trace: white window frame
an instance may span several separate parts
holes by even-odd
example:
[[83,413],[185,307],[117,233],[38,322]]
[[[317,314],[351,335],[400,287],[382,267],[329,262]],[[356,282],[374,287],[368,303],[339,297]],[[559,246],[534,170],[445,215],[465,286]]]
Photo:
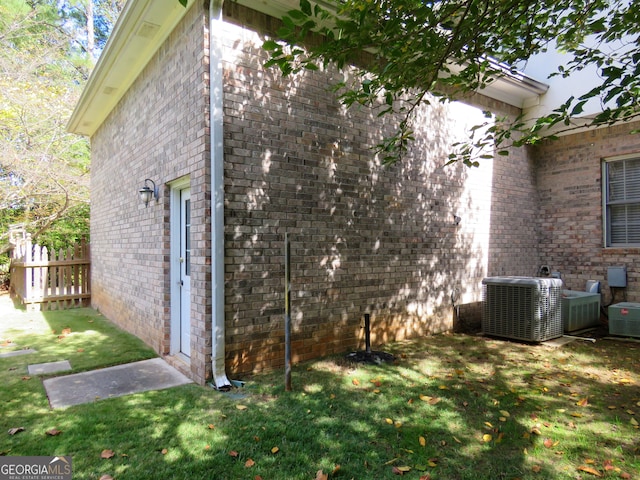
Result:
[[[627,247],[636,248],[640,247],[640,233],[632,233],[638,239],[635,241],[629,241],[628,235],[625,242],[619,241],[614,242],[612,238],[612,219],[613,215],[611,211],[612,207],[621,206],[635,206],[640,209],[640,153],[631,154],[607,158],[602,161],[602,201],[604,246],[607,248],[623,248]],[[624,184],[625,190],[624,198],[616,200],[610,200],[611,185],[610,176],[610,166],[618,162],[628,162],[626,161],[634,162],[634,167],[638,167],[637,178],[635,182],[629,181],[629,185],[637,186],[628,198],[626,192],[627,181],[625,176]],[[627,226],[631,224],[625,220],[624,225]],[[635,226],[640,232],[640,224]]]

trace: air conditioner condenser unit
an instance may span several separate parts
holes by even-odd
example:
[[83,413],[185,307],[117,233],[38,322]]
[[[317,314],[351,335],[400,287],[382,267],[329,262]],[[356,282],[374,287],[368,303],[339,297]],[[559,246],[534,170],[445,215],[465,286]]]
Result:
[[501,337],[530,342],[543,342],[563,335],[562,307],[561,303],[563,284],[561,279],[553,278],[521,277],[504,276],[506,277],[488,277],[483,280],[483,303],[482,330],[485,335]]

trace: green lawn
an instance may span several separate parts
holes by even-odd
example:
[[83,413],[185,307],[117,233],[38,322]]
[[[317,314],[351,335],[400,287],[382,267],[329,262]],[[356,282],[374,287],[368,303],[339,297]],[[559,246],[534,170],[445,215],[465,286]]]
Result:
[[[557,349],[462,335],[442,335],[383,347],[399,358],[394,365],[351,365],[338,356],[296,366],[293,371],[293,392],[285,392],[283,371],[246,378],[245,386],[227,394],[192,385],[116,398],[60,410],[50,410],[40,378],[26,376],[26,364],[68,359],[77,371],[147,358],[153,354],[138,341],[116,329],[89,309],[46,314],[48,329],[31,329],[25,337],[15,331],[0,337],[0,345],[9,335],[18,346],[36,348],[38,354],[0,359],[0,455],[73,455],[74,479],[99,479],[103,474],[118,479],[335,479],[394,479],[400,476],[410,479],[535,479],[640,478],[640,344],[600,339],[596,344],[578,341]],[[24,426],[24,431],[9,436],[8,429]],[[0,353],[16,348],[9,344],[0,349]],[[52,428],[62,433],[48,435]]]

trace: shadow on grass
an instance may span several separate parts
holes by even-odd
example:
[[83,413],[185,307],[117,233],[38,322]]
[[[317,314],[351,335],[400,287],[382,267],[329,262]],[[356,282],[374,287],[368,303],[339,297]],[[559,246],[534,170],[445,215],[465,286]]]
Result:
[[[402,476],[417,479],[428,474],[434,479],[579,479],[581,466],[590,466],[606,478],[620,478],[621,471],[636,476],[639,472],[637,431],[628,412],[640,399],[638,388],[638,349],[605,342],[594,345],[573,344],[558,350],[481,338],[451,335],[390,346],[400,360],[394,365],[349,365],[341,358],[327,359],[295,367],[292,392],[285,392],[281,372],[250,378],[246,387],[228,395],[194,385],[122,397],[50,412],[40,408],[26,418],[28,430],[13,437],[0,438],[0,450],[26,455],[72,454],[75,479],[93,479],[107,473],[118,479],[143,478],[314,479],[319,469],[337,479],[394,479],[406,467],[412,468]],[[104,449],[113,450],[114,456],[106,460],[99,457]],[[51,437],[44,433],[54,427],[63,433]]]

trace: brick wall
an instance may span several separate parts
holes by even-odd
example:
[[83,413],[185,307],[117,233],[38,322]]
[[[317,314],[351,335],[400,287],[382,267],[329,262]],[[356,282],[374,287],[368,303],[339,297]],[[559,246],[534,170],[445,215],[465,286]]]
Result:
[[[541,202],[539,215],[541,230],[541,263],[548,265],[554,271],[559,271],[566,285],[571,289],[584,290],[586,281],[592,279],[601,281],[605,305],[611,301],[611,293],[606,282],[608,266],[627,266],[628,286],[626,292],[628,301],[640,301],[640,272],[636,265],[640,256],[640,248],[604,248],[602,206],[602,160],[609,157],[640,152],[640,135],[630,133],[640,125],[635,123],[566,136],[552,142],[547,142],[533,151],[536,158],[537,184]],[[618,295],[615,301],[622,301],[622,296]]]
[[[228,22],[224,41],[225,70],[226,316],[228,365],[232,371],[241,372],[281,365],[284,357],[283,300],[284,277],[283,240],[287,231],[292,241],[292,275],[293,359],[301,360],[363,347],[362,317],[370,312],[374,344],[453,329],[452,294],[461,308],[457,322],[478,325],[482,278],[488,274],[521,275],[534,274],[538,265],[538,213],[534,171],[525,151],[514,151],[510,157],[484,162],[480,168],[469,169],[461,165],[444,166],[452,143],[462,136],[472,117],[484,121],[478,108],[438,104],[422,109],[416,122],[417,138],[411,152],[398,165],[383,168],[371,148],[381,140],[381,130],[391,131],[392,125],[382,125],[371,110],[354,108],[346,112],[327,89],[340,73],[331,71],[282,78],[278,72],[261,68],[265,58],[259,33],[274,28],[273,20],[232,3],[225,8]],[[500,104],[477,96],[472,102],[501,113],[517,113]],[[460,225],[454,224],[454,215],[461,217]]]
[[[293,359],[297,361],[364,347],[363,314],[371,313],[373,347],[386,342],[478,324],[481,281],[487,275],[532,275],[538,267],[539,210],[533,165],[524,149],[470,169],[460,165],[445,166],[451,146],[475,122],[484,121],[480,109],[489,108],[501,114],[517,114],[516,110],[477,95],[464,104],[448,106],[437,103],[418,112],[416,142],[400,164],[383,168],[372,149],[394,125],[381,123],[372,111],[355,108],[345,111],[326,87],[341,74],[335,71],[309,73],[285,79],[275,70],[264,70],[260,32],[271,31],[278,22],[227,1],[224,49],[225,282],[226,368],[235,375],[283,365],[284,235],[290,233],[292,248]],[[170,325],[170,182],[190,175],[194,251],[192,279],[192,357],[186,373],[202,384],[211,374],[210,212],[206,14],[201,4],[194,5],[93,138],[92,213],[93,304],[109,318],[146,341],[161,354],[169,353]],[[162,187],[160,203],[143,207],[136,192],[149,177]]]
[[[170,315],[169,224],[170,191],[168,183],[190,174],[193,254],[192,271],[192,358],[188,366],[174,360],[174,364],[202,384],[210,373],[211,336],[210,265],[210,192],[207,113],[208,109],[208,68],[205,55],[206,12],[194,6],[147,66],[131,88],[92,139],[91,216],[92,264],[92,304],[111,320],[141,338],[161,354],[169,354]],[[160,188],[160,203],[151,202],[147,208],[139,201],[138,190],[143,186],[145,178],[151,178]]]

